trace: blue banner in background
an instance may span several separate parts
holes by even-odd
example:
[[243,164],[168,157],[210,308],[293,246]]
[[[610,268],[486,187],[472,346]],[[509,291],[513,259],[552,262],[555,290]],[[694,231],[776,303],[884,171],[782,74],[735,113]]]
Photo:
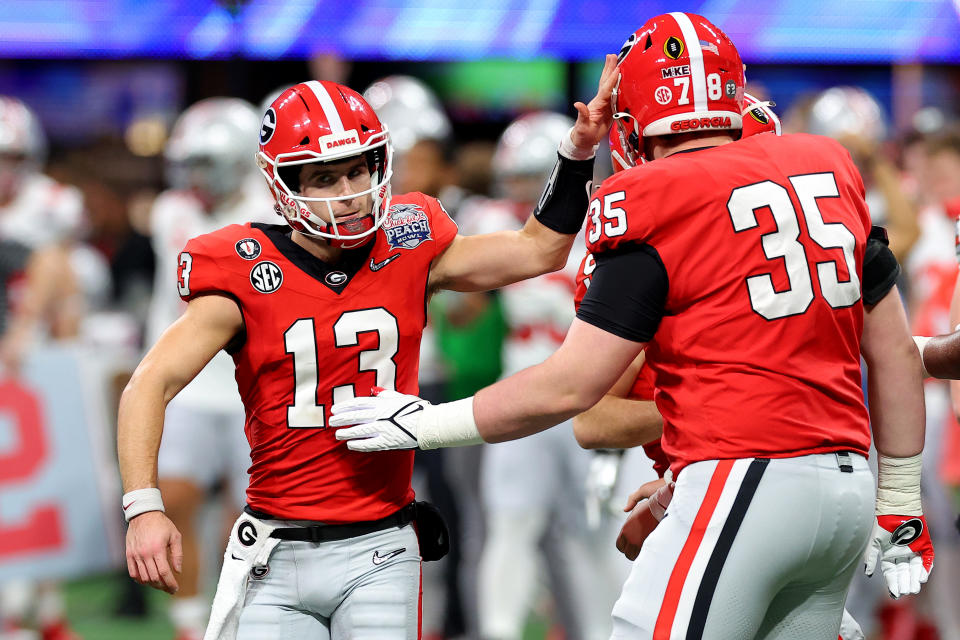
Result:
[[470,4],[448,0],[150,0],[64,0],[60,1],[6,0],[0,4],[0,58],[87,58],[91,57],[206,58],[238,57],[261,59],[310,56],[315,53],[335,53],[350,59],[459,60],[497,57],[526,59],[545,56],[568,60],[591,60],[617,50],[627,35],[657,13],[681,10],[705,15],[732,36],[746,62],[783,63],[835,63],[960,62],[960,20],[956,3],[950,0],[905,1],[892,0],[784,0],[761,3],[742,0],[685,0],[624,3],[610,0],[487,0]]

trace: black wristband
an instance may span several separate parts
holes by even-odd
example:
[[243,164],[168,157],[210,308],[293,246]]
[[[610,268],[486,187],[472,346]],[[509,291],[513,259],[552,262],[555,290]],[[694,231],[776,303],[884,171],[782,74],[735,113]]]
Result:
[[564,157],[558,153],[558,161],[550,175],[547,185],[534,211],[534,215],[540,223],[556,232],[564,234],[575,234],[580,231],[588,209],[590,190],[593,174],[594,159],[584,160],[572,160]]

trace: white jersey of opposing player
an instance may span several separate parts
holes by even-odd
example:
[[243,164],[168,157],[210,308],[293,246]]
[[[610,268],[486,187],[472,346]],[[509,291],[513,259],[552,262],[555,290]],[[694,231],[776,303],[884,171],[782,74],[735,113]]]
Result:
[[[576,273],[585,250],[583,238],[580,233],[571,251],[564,269],[510,285],[501,289],[501,299],[510,331],[503,348],[503,377],[544,361],[559,347],[575,315],[573,303]],[[507,201],[488,200],[468,203],[461,213],[459,225],[464,236],[521,228],[529,208],[519,209],[512,203]]]
[[34,173],[24,177],[23,182],[12,201],[6,206],[0,206],[0,238],[13,240],[32,248],[36,248],[73,237],[77,235],[83,219],[83,201],[80,191],[74,187],[61,184],[41,173]]
[[917,216],[921,234],[906,259],[904,267],[910,283],[909,304],[912,328],[914,335],[937,335],[947,333],[953,330],[949,322],[949,310],[957,274],[957,250],[952,238],[956,224],[941,207],[933,206],[922,209]]
[[[179,297],[176,284],[179,254],[189,239],[215,230],[227,225],[251,222],[278,223],[273,201],[261,178],[252,174],[243,184],[241,198],[224,207],[209,213],[204,212],[199,202],[187,192],[168,190],[157,197],[151,212],[151,228],[152,242],[156,258],[156,274],[146,332],[146,345],[153,345],[163,331],[182,314],[187,305]],[[211,410],[225,409],[239,403],[240,399],[234,379],[234,365],[228,353],[220,352],[177,397],[180,403]]]

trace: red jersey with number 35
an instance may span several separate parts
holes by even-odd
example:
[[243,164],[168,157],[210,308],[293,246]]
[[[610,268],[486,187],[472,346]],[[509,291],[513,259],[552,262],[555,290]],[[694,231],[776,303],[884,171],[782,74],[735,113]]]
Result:
[[375,386],[417,395],[420,342],[425,322],[425,299],[431,262],[456,237],[456,226],[435,199],[416,193],[393,197],[387,218],[372,242],[360,249],[345,252],[338,263],[326,264],[292,242],[287,225],[234,225],[191,239],[180,256],[179,289],[184,300],[212,293],[234,298],[243,313],[245,329],[241,344],[231,349],[236,368],[236,379],[246,411],[245,429],[252,460],[247,498],[250,507],[278,518],[339,523],[378,519],[398,510],[414,498],[411,483],[413,451],[398,451],[369,454],[352,452],[325,427],[331,404],[358,395],[369,395]]
[[823,137],[799,134],[780,137],[759,135],[716,147],[678,153],[617,174],[606,180],[591,200],[587,228],[588,249],[597,256],[629,243],[644,243],[656,249],[668,278],[665,314],[646,353],[656,379],[655,401],[664,419],[663,447],[675,472],[693,461],[758,457],[784,457],[843,450],[868,453],[870,437],[861,388],[860,344],[863,322],[860,282],[865,244],[871,226],[862,181],[847,152],[838,143]]

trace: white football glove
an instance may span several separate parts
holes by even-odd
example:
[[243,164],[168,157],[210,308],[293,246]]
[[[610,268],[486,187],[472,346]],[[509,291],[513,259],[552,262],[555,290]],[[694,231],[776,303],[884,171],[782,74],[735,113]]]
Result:
[[348,440],[347,447],[355,451],[373,451],[407,449],[419,447],[419,420],[424,416],[424,409],[432,407],[431,403],[416,396],[404,394],[390,390],[385,390],[374,396],[356,398],[333,405],[329,426],[337,428],[336,435],[337,440]]
[[926,583],[934,562],[934,550],[924,516],[905,516],[881,515],[877,518],[871,538],[864,555],[865,573],[869,577],[875,573],[878,565],[886,581],[888,590],[892,598],[896,599],[905,594],[915,594],[919,592],[922,584]]
[[620,464],[623,454],[623,450],[602,449],[593,452],[585,484],[586,512],[588,526],[593,531],[600,527],[602,513],[607,512],[615,513],[612,503],[613,494],[616,487]]

